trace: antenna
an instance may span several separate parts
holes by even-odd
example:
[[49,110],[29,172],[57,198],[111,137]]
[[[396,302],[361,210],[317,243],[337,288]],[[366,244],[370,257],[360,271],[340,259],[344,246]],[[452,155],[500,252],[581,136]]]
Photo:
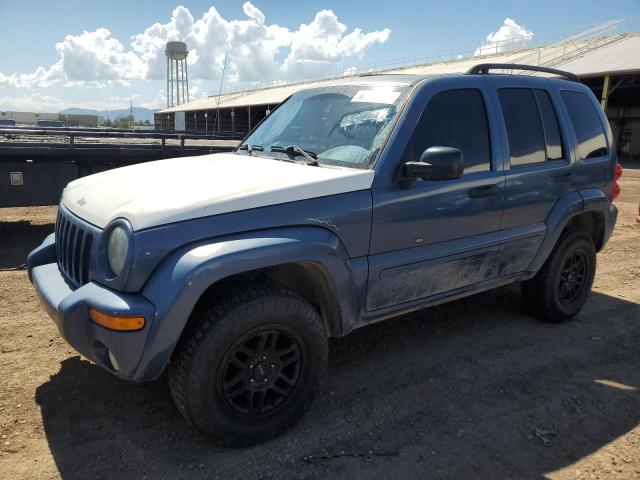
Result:
[[220,126],[219,105],[220,99],[223,83],[226,67],[228,53],[226,51],[225,54],[222,73],[222,75],[220,81],[219,92],[216,101],[216,125],[217,131],[220,131]]

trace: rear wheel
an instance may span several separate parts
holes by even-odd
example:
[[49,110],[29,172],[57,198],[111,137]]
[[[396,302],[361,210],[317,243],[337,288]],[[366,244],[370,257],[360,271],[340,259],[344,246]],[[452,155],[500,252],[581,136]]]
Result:
[[575,316],[583,306],[587,299],[594,280],[596,265],[596,254],[594,245],[590,236],[581,231],[568,231],[562,235],[551,254],[540,271],[530,280],[523,282],[522,288],[524,297],[532,308],[542,319],[552,322],[559,322],[567,320]]
[[228,291],[210,300],[194,314],[191,328],[185,333],[173,357],[170,369],[170,384],[175,403],[187,420],[199,430],[220,443],[233,446],[254,444],[276,435],[294,423],[310,405],[324,373],[327,359],[327,341],[322,321],[315,309],[303,299],[279,287],[262,285]]

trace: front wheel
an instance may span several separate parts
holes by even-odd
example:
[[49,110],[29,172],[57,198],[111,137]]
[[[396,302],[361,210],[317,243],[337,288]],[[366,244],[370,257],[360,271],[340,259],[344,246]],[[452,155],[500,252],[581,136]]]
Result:
[[567,320],[573,317],[581,310],[589,295],[594,279],[596,267],[596,254],[594,245],[590,236],[581,231],[568,231],[562,235],[543,267],[532,279],[523,282],[522,287],[524,297],[533,310],[544,320],[557,323]]
[[219,443],[232,446],[243,446],[258,443],[278,434],[295,422],[309,406],[317,390],[326,367],[328,347],[322,320],[315,309],[303,299],[279,287],[262,285],[228,291],[208,301],[194,313],[189,330],[179,344],[170,366],[170,384],[175,403],[180,411],[192,425]]

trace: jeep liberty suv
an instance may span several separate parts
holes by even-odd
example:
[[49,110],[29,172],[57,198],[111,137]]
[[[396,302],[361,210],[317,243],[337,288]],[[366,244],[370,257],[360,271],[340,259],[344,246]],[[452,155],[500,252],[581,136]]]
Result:
[[[608,122],[592,92],[570,73],[521,65],[483,64],[464,74],[434,76],[376,75],[339,79],[292,95],[258,125],[234,152],[157,161],[120,168],[74,180],[63,192],[54,233],[28,256],[29,276],[61,335],[80,353],[121,379],[140,381],[156,379],[167,369],[174,402],[189,423],[215,440],[226,445],[249,445],[274,436],[295,422],[309,406],[324,374],[330,337],[339,337],[370,323],[515,282],[521,282],[524,298],[543,320],[558,322],[573,318],[585,303],[594,279],[597,252],[605,245],[615,225],[619,174]],[[556,77],[489,73],[494,68],[546,71]]]

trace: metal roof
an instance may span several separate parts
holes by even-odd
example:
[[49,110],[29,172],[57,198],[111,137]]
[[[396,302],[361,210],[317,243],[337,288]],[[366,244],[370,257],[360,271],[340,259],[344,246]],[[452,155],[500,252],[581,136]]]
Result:
[[[433,75],[464,73],[478,63],[515,63],[545,66],[574,73],[581,77],[599,76],[605,74],[615,74],[640,72],[640,32],[621,34],[575,41],[571,39],[549,45],[523,50],[464,58],[424,65],[419,65],[380,72],[376,75],[353,76],[237,92],[223,93],[218,100],[218,96],[212,96],[163,110],[159,113],[167,113],[179,111],[209,110],[219,108],[243,107],[262,105],[277,105],[294,93],[300,90],[346,83],[368,85],[382,82],[386,83],[409,84],[420,78]],[[384,76],[394,75],[394,80],[390,83]]]

